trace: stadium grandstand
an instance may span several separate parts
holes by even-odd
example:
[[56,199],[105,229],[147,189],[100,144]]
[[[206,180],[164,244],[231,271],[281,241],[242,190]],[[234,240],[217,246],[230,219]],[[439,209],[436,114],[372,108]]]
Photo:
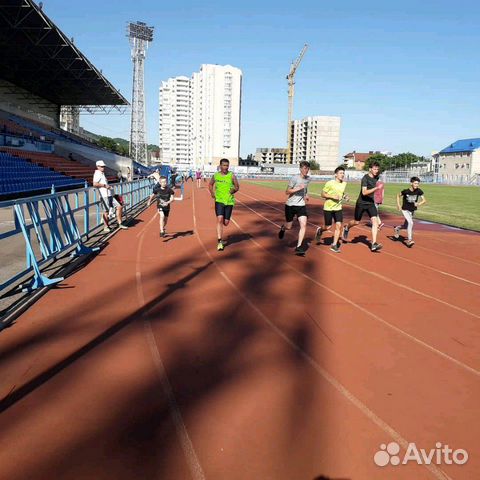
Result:
[[79,188],[91,180],[96,161],[103,160],[109,167],[106,172],[109,181],[117,181],[119,171],[125,178],[127,170],[142,167],[133,165],[130,159],[98,147],[87,139],[74,132],[60,129],[61,110],[73,106],[78,112],[97,112],[108,113],[114,109],[121,111],[126,109],[128,102],[91,62],[82,54],[74,44],[44,13],[41,6],[30,0],[7,0],[0,3],[0,95],[0,198],[31,195],[51,190],[52,184],[57,189]]

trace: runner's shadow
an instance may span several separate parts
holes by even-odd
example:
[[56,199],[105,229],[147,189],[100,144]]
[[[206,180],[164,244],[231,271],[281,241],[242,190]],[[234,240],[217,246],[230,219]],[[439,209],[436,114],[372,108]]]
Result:
[[365,235],[361,235],[352,239],[350,243],[354,244],[361,243],[362,243],[370,247],[370,242],[366,236]]
[[348,480],[350,479],[342,478],[343,479],[339,478],[335,479],[334,478],[321,475],[321,476],[316,477],[312,480]]
[[190,236],[194,234],[194,231],[192,230],[186,230],[188,231],[176,232],[170,235],[168,235],[167,239],[163,241],[163,243],[167,243],[178,238],[183,237]]
[[386,238],[394,242],[403,242],[404,240],[404,239],[401,235],[398,239],[396,238],[392,235],[386,235]]
[[143,223],[143,220],[136,218],[128,218],[127,220],[126,218],[125,224],[130,227],[136,226],[139,223]]

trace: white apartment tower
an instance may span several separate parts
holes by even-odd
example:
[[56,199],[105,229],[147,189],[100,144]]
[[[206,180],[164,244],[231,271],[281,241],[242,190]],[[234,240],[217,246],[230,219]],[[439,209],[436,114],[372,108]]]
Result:
[[162,152],[162,158],[165,163],[175,163],[179,165],[189,165],[191,154],[190,148],[191,144],[191,83],[189,78],[181,76],[162,81],[160,88],[159,103],[160,107],[159,112],[159,145]]
[[[159,145],[162,152],[164,162],[181,165],[190,165],[201,168],[206,165],[216,165],[221,158],[228,158],[233,166],[238,164],[240,144],[241,88],[242,74],[239,69],[228,65],[224,66],[206,64],[189,79],[185,77],[177,77],[161,83],[160,92],[160,118]],[[188,128],[185,128],[185,111],[188,111]],[[188,90],[188,106],[184,103],[186,90]],[[188,146],[185,150],[185,141]]]
[[300,120],[296,120],[292,122],[292,155],[293,163],[298,163],[303,160],[315,160],[319,165],[321,170],[332,171],[337,167],[340,162],[339,143],[340,145],[340,117],[334,116],[311,116]]

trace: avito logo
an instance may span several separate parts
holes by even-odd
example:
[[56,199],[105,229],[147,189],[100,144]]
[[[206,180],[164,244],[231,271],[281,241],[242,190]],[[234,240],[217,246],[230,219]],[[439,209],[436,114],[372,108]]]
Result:
[[453,465],[451,464],[462,465],[468,461],[469,456],[467,451],[463,449],[452,450],[448,445],[443,445],[439,442],[436,443],[436,448],[429,450],[417,448],[416,443],[409,443],[403,458],[400,457],[400,445],[395,442],[387,444],[382,444],[379,451],[374,456],[374,460],[375,464],[381,467],[389,465],[397,466],[401,464],[403,465],[409,462],[415,462],[420,465]]

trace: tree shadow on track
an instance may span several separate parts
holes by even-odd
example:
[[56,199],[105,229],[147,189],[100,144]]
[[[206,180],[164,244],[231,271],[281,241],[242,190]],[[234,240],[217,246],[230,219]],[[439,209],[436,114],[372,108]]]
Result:
[[248,233],[242,233],[238,234],[233,234],[228,236],[227,245],[231,246],[235,244],[243,242],[252,238],[252,236]]
[[[61,399],[72,409],[70,396],[77,394],[85,399],[86,417],[84,428],[70,426],[68,442],[63,432],[52,432],[55,448],[34,456],[19,467],[18,478],[57,478],[176,479],[189,477],[174,474],[182,470],[183,459],[167,395],[156,375],[144,375],[127,387],[120,398],[109,399],[103,416],[93,416],[96,428],[92,428],[88,410],[102,408],[95,392],[88,391],[87,376],[80,381],[73,372],[79,372],[78,360],[95,370],[102,365],[84,363],[90,358],[101,359],[112,354],[112,342],[135,336],[142,338],[145,321],[151,326],[177,404],[196,448],[203,452],[201,460],[212,455],[217,435],[240,436],[242,449],[234,455],[244,455],[255,450],[254,441],[260,435],[268,436],[274,416],[270,420],[269,409],[282,413],[282,423],[285,427],[268,450],[275,458],[290,458],[292,450],[298,451],[296,463],[289,466],[279,479],[296,478],[295,465],[300,465],[305,448],[309,451],[308,458],[315,458],[317,447],[306,434],[312,417],[308,413],[318,409],[318,377],[307,358],[316,356],[316,339],[320,334],[311,318],[320,312],[308,312],[315,287],[307,279],[292,275],[278,257],[261,250],[248,241],[250,234],[242,233],[242,249],[228,249],[220,256],[212,255],[237,288],[237,292],[223,280],[211,261],[202,261],[206,256],[198,246],[191,249],[181,260],[175,259],[161,268],[141,273],[145,285],[161,281],[160,292],[145,305],[113,324],[46,370],[20,386],[0,402],[1,410],[10,415],[0,423],[6,435],[14,435],[17,422],[38,422],[48,405]],[[76,336],[83,328],[70,318],[59,318],[57,324],[0,355],[0,362],[30,349],[33,344],[48,347],[50,343]],[[251,224],[251,235],[274,253],[285,253],[285,245],[279,247],[278,240],[260,224]],[[119,300],[113,290],[109,296],[95,294],[85,302],[83,315],[93,315],[99,303],[107,307]],[[264,401],[268,405],[261,422],[244,413],[245,406],[253,402],[254,412]],[[298,268],[307,275],[319,278],[320,273],[313,262],[299,262]],[[191,294],[201,290],[202,303],[194,303]],[[230,471],[223,472],[219,463],[216,478],[228,478]],[[266,321],[248,302],[256,306],[266,317]],[[274,401],[267,393],[276,391]]]
[[142,316],[160,302],[166,299],[178,289],[184,288],[187,283],[196,276],[200,274],[212,264],[209,262],[203,266],[197,269],[189,275],[168,286],[167,290],[157,298],[148,303],[143,307],[121,321],[113,325],[77,350],[72,353],[63,360],[34,378],[17,389],[9,395],[0,401],[0,413],[1,413],[36,389],[89,352],[99,346],[135,320]]

